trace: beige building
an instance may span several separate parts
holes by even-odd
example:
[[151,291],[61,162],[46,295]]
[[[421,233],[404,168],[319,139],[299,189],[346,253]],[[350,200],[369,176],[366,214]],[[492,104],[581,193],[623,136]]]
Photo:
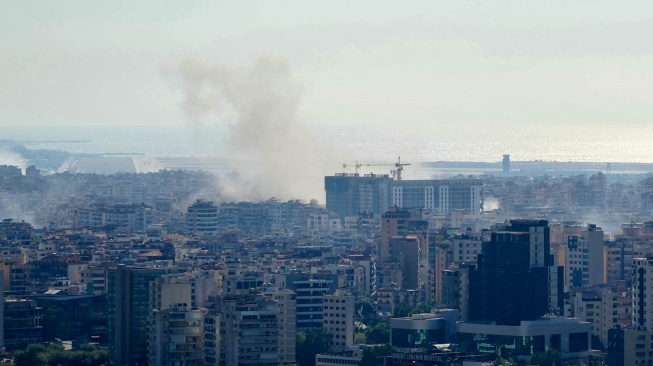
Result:
[[[608,330],[612,329],[619,322],[618,305],[618,297],[608,286],[602,286],[579,292],[574,292],[570,293],[569,304],[569,316],[574,317],[592,324],[592,335],[599,338],[604,348],[608,345]],[[564,314],[567,315],[567,310]]]
[[355,302],[355,297],[351,295],[345,294],[338,291],[333,295],[326,295],[323,297],[324,311],[324,321],[323,329],[332,336],[332,350],[336,352],[343,351],[354,345],[353,339],[354,337],[354,324]]
[[219,366],[242,365],[275,366],[279,364],[279,338],[280,334],[279,321],[279,309],[276,302],[267,300],[263,295],[226,295],[222,302],[222,313],[220,317],[220,327],[221,333]]
[[293,291],[286,289],[281,289],[269,287],[264,290],[263,294],[265,298],[276,303],[278,308],[278,326],[279,330],[278,343],[278,364],[282,366],[287,365],[294,365],[296,358],[296,296]]

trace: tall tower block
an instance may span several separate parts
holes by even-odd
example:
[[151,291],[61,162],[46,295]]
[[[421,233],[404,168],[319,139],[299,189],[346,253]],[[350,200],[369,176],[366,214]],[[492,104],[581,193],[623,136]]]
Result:
[[503,168],[503,173],[509,173],[511,169],[510,166],[510,155],[506,154],[504,155],[503,156],[503,162],[502,160]]

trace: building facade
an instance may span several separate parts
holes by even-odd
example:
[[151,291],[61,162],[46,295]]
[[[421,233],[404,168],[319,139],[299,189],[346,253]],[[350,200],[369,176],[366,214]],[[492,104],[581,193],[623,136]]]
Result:
[[441,213],[448,213],[453,210],[465,210],[473,214],[480,214],[482,209],[482,181],[478,179],[471,179],[413,180],[393,180],[389,175],[367,174],[362,176],[358,174],[339,173],[332,176],[325,176],[326,202],[327,210],[337,213],[341,219],[367,211],[376,214],[382,214],[392,207],[409,208],[422,208],[434,210]]
[[204,366],[204,358],[203,319],[206,309],[194,309],[185,304],[177,304],[163,309],[154,309],[150,317],[150,323],[148,327],[148,361],[150,366]]

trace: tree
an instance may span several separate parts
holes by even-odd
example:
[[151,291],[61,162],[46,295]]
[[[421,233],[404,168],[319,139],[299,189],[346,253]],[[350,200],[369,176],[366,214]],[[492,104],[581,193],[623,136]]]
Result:
[[15,357],[15,366],[40,366],[57,365],[80,366],[97,366],[106,365],[108,361],[108,352],[89,345],[82,345],[79,350],[73,351],[66,351],[60,343],[51,343],[48,347],[38,344],[31,345],[25,350],[16,352]]
[[546,352],[541,352],[535,353],[530,357],[529,363],[534,365],[545,366],[560,365],[561,355],[560,357],[560,352],[550,347]]
[[390,337],[389,322],[381,322],[377,323],[374,327],[369,327],[365,330],[366,342],[369,344],[385,344],[390,343]]
[[365,348],[363,352],[363,356],[361,361],[359,365],[364,366],[376,366],[383,363],[382,361],[380,362],[379,358],[391,355],[393,350],[389,343],[384,345],[378,346]]
[[366,337],[365,333],[356,333],[354,337],[354,343],[355,345],[364,344],[366,343]]
[[43,323],[45,335],[45,339],[50,341],[57,338],[62,339],[68,338],[70,327],[70,322],[69,315],[64,310],[57,306],[53,305],[48,307],[45,311],[43,319]]
[[15,354],[15,366],[39,366],[46,365],[46,360],[41,354],[47,350],[47,348],[40,344],[32,344],[24,350],[18,351]]
[[315,358],[316,354],[330,352],[331,348],[331,335],[323,330],[321,329],[311,329],[304,333],[298,333],[296,339],[296,359],[299,365],[300,366],[315,366]]
[[415,307],[410,306],[407,302],[401,302],[396,305],[393,314],[394,317],[407,317],[413,314],[427,313],[431,312],[432,308],[434,307],[433,304],[428,304],[424,303],[419,305]]

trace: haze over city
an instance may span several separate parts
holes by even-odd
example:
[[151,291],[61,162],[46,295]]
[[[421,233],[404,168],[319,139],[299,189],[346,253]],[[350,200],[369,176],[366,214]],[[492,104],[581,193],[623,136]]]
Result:
[[297,1],[25,1],[3,2],[0,25],[0,359],[6,365],[295,366],[561,366],[624,366],[653,364],[653,268],[653,42],[653,1],[580,1]]

